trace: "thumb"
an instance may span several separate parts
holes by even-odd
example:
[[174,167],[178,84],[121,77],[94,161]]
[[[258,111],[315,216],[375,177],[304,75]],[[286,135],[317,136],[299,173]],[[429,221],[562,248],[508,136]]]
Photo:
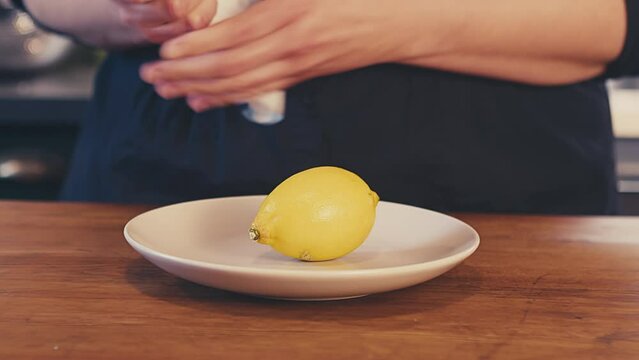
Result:
[[168,6],[172,14],[178,19],[185,19],[192,29],[200,29],[209,25],[215,16],[217,9],[217,0],[168,0]]

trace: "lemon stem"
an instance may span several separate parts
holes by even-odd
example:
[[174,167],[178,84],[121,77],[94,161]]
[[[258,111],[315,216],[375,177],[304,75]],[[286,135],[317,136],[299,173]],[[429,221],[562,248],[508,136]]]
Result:
[[260,233],[256,228],[252,227],[249,230],[249,238],[253,241],[259,241],[260,239]]

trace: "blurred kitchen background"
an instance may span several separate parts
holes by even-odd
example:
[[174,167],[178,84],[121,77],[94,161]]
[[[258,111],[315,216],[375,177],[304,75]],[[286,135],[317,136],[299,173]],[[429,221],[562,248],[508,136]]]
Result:
[[[27,14],[0,9],[0,199],[55,200],[63,180],[86,105],[92,91],[92,81],[103,54],[98,51],[82,47],[65,38],[39,29]],[[617,140],[617,169],[619,177],[618,184],[622,213],[639,215],[639,79],[625,79],[609,83],[614,127]]]

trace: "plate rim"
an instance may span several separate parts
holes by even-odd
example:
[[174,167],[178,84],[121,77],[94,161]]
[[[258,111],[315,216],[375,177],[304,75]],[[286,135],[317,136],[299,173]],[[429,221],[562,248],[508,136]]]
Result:
[[471,256],[478,248],[481,242],[479,233],[470,225],[452,216],[435,211],[411,205],[385,201],[379,201],[383,203],[413,208],[443,217],[458,223],[471,231],[473,238],[473,244],[469,248],[447,257],[429,261],[403,265],[364,269],[312,270],[271,269],[214,263],[180,257],[155,250],[138,242],[130,235],[128,230],[132,222],[136,221],[139,217],[168,208],[210,201],[255,198],[263,198],[267,195],[248,195],[244,196],[237,196],[213,198],[182,202],[163,206],[140,213],[128,221],[124,227],[123,232],[126,242],[141,255],[146,258],[145,253],[151,254],[156,257],[173,262],[214,271],[222,271],[238,273],[249,275],[258,275],[263,276],[267,275],[306,278],[313,277],[322,278],[347,276],[351,277],[358,276],[364,277],[404,273],[418,272],[424,268],[441,266],[443,264],[456,264]]

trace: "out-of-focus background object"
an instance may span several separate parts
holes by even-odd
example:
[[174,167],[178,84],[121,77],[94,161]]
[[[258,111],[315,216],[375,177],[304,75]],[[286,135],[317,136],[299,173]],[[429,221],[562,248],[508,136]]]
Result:
[[54,34],[39,29],[30,16],[22,12],[14,11],[1,11],[0,16],[0,49],[2,49],[2,57],[0,57],[0,72],[18,72],[45,69],[65,60],[70,55],[74,48],[73,42],[67,38]]
[[28,14],[18,11],[0,9],[0,198],[52,200],[56,199],[66,172],[78,130],[88,100],[91,96],[93,77],[102,56],[101,52],[78,45],[68,38],[40,29]]
[[[100,51],[83,47],[64,37],[39,29],[29,15],[18,11],[0,10],[0,198],[52,200],[56,198],[67,169],[79,127],[88,101],[91,96],[93,77],[104,54]],[[622,214],[639,214],[639,79],[628,78],[609,82],[610,95],[618,158],[619,191]]]
[[616,140],[617,160],[618,188],[622,213],[635,215],[639,214],[639,78],[627,78],[609,82],[610,103]]

